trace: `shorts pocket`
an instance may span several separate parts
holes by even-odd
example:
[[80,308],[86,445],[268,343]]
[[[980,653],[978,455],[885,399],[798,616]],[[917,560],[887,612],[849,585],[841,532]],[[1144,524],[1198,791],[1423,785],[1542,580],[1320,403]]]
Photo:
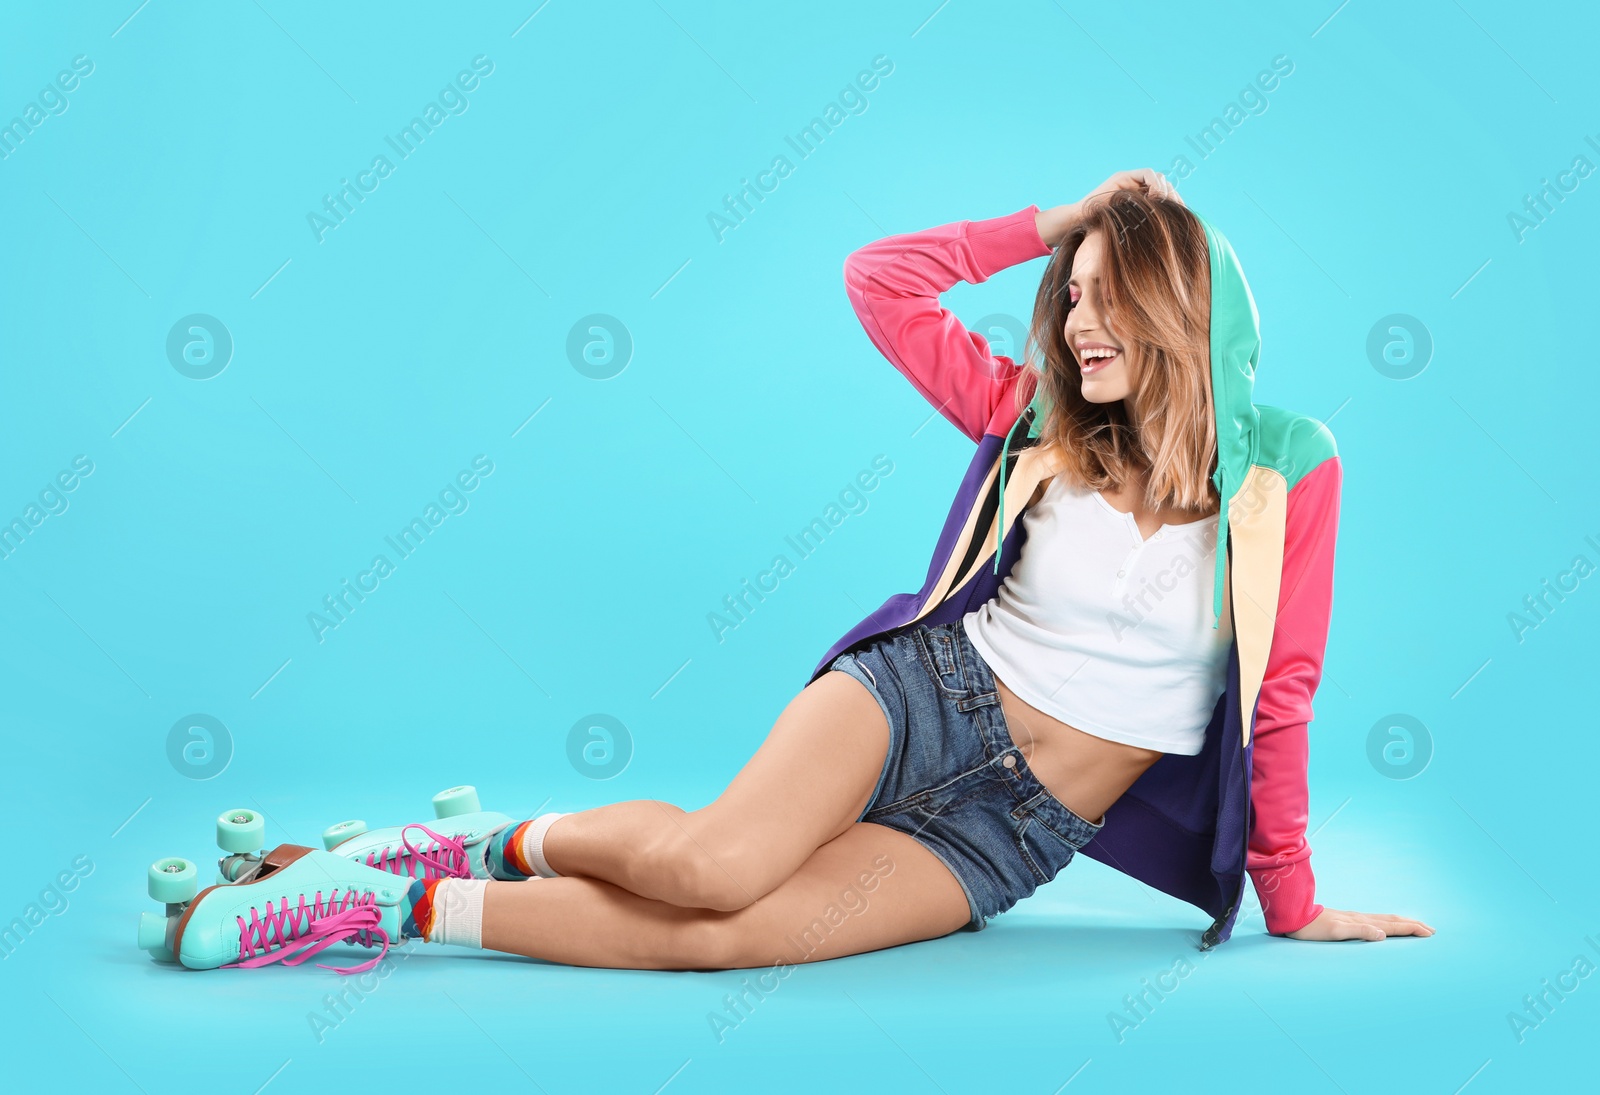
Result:
[[929,822],[944,817],[971,798],[985,789],[987,769],[987,765],[968,771],[936,787],[924,789],[872,810],[861,820],[870,821],[882,816],[907,813]]
[[1038,828],[1030,815],[1023,818],[1014,830],[1014,840],[1017,852],[1034,876],[1036,886],[1045,884],[1054,878],[1070,859],[1074,852],[1070,845],[1059,841],[1046,829],[1043,842],[1031,833]]
[[1104,820],[1097,824],[1083,818],[1057,799],[1047,791],[1043,791],[1016,810],[1018,817],[1024,814],[1038,825],[1041,830],[1077,851],[1081,851],[1104,827]]
[[956,700],[968,699],[972,694],[963,663],[957,648],[956,640],[951,631],[951,626],[962,626],[958,623],[954,625],[940,625],[933,627],[918,627],[912,633],[919,654],[930,677],[945,695]]
[[1071,841],[1065,839],[1034,816],[1030,815],[1023,818],[1015,830],[1015,841],[1019,853],[1034,875],[1038,886],[1054,879],[1071,861],[1080,848]]

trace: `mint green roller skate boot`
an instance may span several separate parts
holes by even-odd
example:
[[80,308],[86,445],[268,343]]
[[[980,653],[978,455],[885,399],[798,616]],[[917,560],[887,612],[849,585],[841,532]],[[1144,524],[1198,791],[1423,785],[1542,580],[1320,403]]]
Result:
[[338,943],[381,948],[377,957],[347,967],[319,966],[343,974],[363,973],[379,964],[391,943],[407,938],[405,884],[390,874],[324,851],[285,843],[265,853],[236,879],[196,892],[198,873],[193,863],[180,859],[159,860],[150,868],[149,895],[164,905],[164,914],[144,913],[139,924],[138,944],[157,957],[194,969],[253,968],[277,962],[294,967]]
[[438,793],[432,799],[436,820],[433,826],[418,823],[368,830],[365,821],[353,820],[333,825],[323,833],[323,843],[330,852],[390,873],[412,879],[467,878],[488,879],[494,877],[490,871],[491,838],[512,824],[512,819],[503,814],[482,811],[475,787],[457,786]]

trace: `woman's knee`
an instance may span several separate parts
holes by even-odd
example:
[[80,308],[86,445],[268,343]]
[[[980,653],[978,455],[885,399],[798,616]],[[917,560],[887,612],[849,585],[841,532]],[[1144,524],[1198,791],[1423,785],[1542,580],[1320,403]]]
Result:
[[723,913],[734,913],[749,907],[765,894],[766,888],[731,856],[721,856],[709,849],[696,848],[683,854],[680,881],[686,904]]
[[707,834],[697,834],[681,823],[663,832],[640,851],[641,869],[656,884],[653,888],[672,894],[672,903],[721,912],[735,912],[751,905],[772,887],[743,850],[725,845]]

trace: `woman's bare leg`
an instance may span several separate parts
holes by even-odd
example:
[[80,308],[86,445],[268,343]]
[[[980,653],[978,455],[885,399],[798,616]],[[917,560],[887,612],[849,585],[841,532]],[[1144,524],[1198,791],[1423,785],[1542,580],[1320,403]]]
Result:
[[948,934],[967,922],[970,914],[962,886],[941,860],[906,834],[871,823],[856,823],[812,853],[794,873],[765,896],[733,912],[693,909],[644,898],[598,879],[567,877],[487,884],[481,935],[484,947],[570,965],[635,969],[728,969],[796,964],[868,951]]
[[846,673],[826,672],[791,700],[758,750],[715,802],[693,812],[652,800],[630,801],[570,814],[551,825],[543,841],[546,860],[558,874],[606,882],[640,896],[686,907],[729,911],[743,908],[779,886],[819,847],[853,825],[871,796],[887,755],[890,729],[880,706],[863,684]]

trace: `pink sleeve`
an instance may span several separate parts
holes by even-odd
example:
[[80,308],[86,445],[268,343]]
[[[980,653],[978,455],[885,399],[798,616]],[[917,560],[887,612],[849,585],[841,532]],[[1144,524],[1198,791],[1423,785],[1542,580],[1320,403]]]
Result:
[[939,303],[939,295],[959,281],[982,283],[999,270],[1052,253],[1035,226],[1036,204],[1011,214],[986,220],[956,222],[921,231],[885,237],[854,251],[844,262],[844,278],[849,299],[871,341],[947,419],[975,442],[982,438],[1003,396],[1011,391],[1021,370],[1010,357],[992,354],[985,336],[969,330]]
[[1298,930],[1323,911],[1315,899],[1315,883],[1305,831],[1308,820],[1308,722],[1313,718],[1312,699],[1320,681],[1332,602],[1334,556],[1342,473],[1339,457],[1331,456],[1296,484],[1288,495],[1283,569],[1276,626],[1256,713],[1251,794],[1254,822],[1248,846],[1247,865],[1263,909],[1268,931],[1278,935]]

